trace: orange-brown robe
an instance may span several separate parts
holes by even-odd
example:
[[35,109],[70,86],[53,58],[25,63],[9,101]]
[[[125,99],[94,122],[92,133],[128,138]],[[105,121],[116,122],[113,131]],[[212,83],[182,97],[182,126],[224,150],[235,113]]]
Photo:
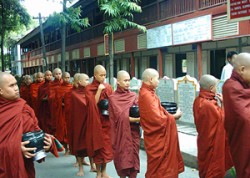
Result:
[[23,83],[22,85],[21,83],[20,90],[20,97],[26,101],[28,105],[32,106],[32,104],[30,92],[30,85],[27,85]]
[[54,108],[55,113],[56,125],[56,129],[55,136],[60,142],[64,143],[68,143],[67,128],[65,116],[64,99],[64,95],[72,89],[72,85],[68,83],[63,82],[61,86],[55,89],[55,100],[53,110]]
[[[24,158],[21,149],[22,134],[27,133],[25,132],[39,131],[38,122],[35,116],[35,114],[31,107],[21,98],[14,101],[7,100],[0,97],[0,141],[0,178],[35,178],[35,172],[33,160]],[[55,143],[54,141],[50,151],[57,156],[57,152]]]
[[223,86],[223,95],[225,115],[225,128],[228,135],[230,150],[233,160],[236,172],[238,178],[250,178],[250,133],[249,135],[250,127],[250,88],[242,78],[236,71],[233,71],[231,78],[227,80]]
[[[95,101],[95,96],[98,89],[98,87],[100,83],[96,80],[94,78],[93,82],[86,87],[87,110],[88,114],[87,121],[87,131],[86,135],[87,147],[88,155],[94,159],[94,162],[98,164],[105,163],[112,161],[113,157],[111,142],[111,138],[110,125],[109,117],[101,115],[101,113]],[[103,99],[108,99],[108,98],[112,93],[112,89],[110,85],[106,83],[104,83],[105,87],[102,91],[98,102]]]
[[207,90],[201,88],[199,95],[195,100],[193,106],[193,110],[196,128],[198,133],[197,142],[198,152],[198,156],[199,176],[209,178],[220,178],[224,177],[227,170],[233,166],[229,149],[228,141],[226,137],[226,132],[224,126],[224,110],[217,104],[217,100],[215,98],[215,94]]
[[147,167],[146,178],[177,178],[179,173],[184,172],[184,165],[179,146],[178,136],[175,118],[164,109],[161,105],[160,101],[153,88],[143,83],[141,88],[139,92],[139,99],[140,121],[141,125],[144,132],[144,144],[147,155]]
[[39,87],[43,85],[44,81],[40,82],[36,82],[31,84],[30,87],[30,92],[32,104],[32,108],[33,108],[36,115],[37,117],[38,111],[38,104],[37,106],[38,93]]
[[70,105],[71,103],[70,110],[71,114],[70,123],[69,134],[71,138],[69,140],[70,145],[70,150],[73,155],[80,157],[86,157],[87,155],[86,133],[87,121],[87,113],[86,102],[85,91],[85,87],[80,86],[76,89],[70,91],[72,91]]
[[[50,134],[54,133],[52,131],[52,127],[51,114],[49,105],[48,100],[48,97],[50,88],[51,81],[45,80],[45,83],[41,86],[39,87],[38,94],[38,98],[37,102],[38,110],[37,119],[38,117],[39,127],[45,132]],[[46,98],[47,98],[47,99],[43,99]]]
[[125,177],[127,176],[131,178],[136,178],[137,174],[140,169],[139,153],[140,137],[140,130],[139,123],[130,123],[129,117],[129,113],[130,107],[137,104],[137,98],[136,93],[121,89],[118,85],[117,89],[109,98],[109,116],[111,124],[112,145],[114,154],[114,161],[115,167],[117,172],[120,177]]

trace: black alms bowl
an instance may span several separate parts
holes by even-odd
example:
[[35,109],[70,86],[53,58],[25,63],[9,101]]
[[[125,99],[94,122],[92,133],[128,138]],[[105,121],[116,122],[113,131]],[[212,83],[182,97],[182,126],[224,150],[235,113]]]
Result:
[[40,131],[28,132],[23,134],[22,139],[23,143],[25,141],[30,141],[29,144],[25,145],[25,147],[30,148],[35,148],[33,147],[37,148],[36,150],[31,153],[34,153],[35,155],[36,156],[32,159],[36,161],[41,159],[45,157],[46,156],[43,146],[44,148],[44,137],[45,135],[43,131],[41,129]]
[[106,99],[101,100],[98,104],[99,109],[100,108],[102,116],[103,115],[109,116],[107,115],[109,115],[108,110],[108,100]]
[[134,106],[130,107],[129,114],[130,117],[136,118],[140,117],[139,109],[138,105],[132,105]]
[[161,106],[171,114],[175,114],[177,110],[177,104],[173,102],[161,102]]

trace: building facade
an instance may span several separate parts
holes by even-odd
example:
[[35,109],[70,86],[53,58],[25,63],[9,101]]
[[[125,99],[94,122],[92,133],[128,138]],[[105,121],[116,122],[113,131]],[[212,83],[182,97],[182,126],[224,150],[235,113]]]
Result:
[[[142,8],[142,13],[134,15],[134,21],[139,24],[146,26],[148,33],[142,33],[137,30],[131,29],[120,32],[114,34],[114,76],[121,69],[126,70],[134,77],[140,78],[144,69],[150,67],[158,70],[161,77],[166,76],[172,78],[176,78],[187,74],[198,79],[203,74],[210,74],[220,78],[222,68],[225,64],[226,56],[227,51],[234,50],[240,52],[250,52],[250,26],[249,21],[231,22],[227,20],[227,0],[142,0],[140,4]],[[66,49],[66,70],[73,74],[77,72],[83,72],[93,77],[93,69],[96,64],[103,64],[108,70],[109,66],[109,56],[105,54],[105,40],[103,32],[104,26],[104,20],[103,15],[100,11],[96,0],[80,0],[75,6],[81,5],[82,9],[82,17],[88,17],[91,26],[78,33],[67,26]],[[42,70],[43,61],[42,56],[42,51],[39,28],[36,28],[18,42],[20,45],[21,63],[23,73],[30,74]],[[50,26],[45,21],[44,25],[45,43],[47,62],[50,69],[61,66],[61,39],[60,30]]]

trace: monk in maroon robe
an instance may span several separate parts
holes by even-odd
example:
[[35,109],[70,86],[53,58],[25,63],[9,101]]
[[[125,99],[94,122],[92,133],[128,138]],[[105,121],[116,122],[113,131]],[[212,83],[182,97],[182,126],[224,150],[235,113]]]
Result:
[[20,97],[26,101],[28,105],[32,106],[30,105],[32,105],[30,91],[30,86],[32,82],[30,75],[27,75],[23,76],[23,81],[20,87]]
[[129,117],[129,113],[130,107],[137,104],[137,98],[136,93],[129,91],[130,79],[129,74],[125,71],[119,71],[117,75],[117,81],[118,87],[116,91],[109,97],[109,115],[111,124],[112,140],[112,144],[114,155],[114,162],[117,173],[121,178],[125,178],[127,176],[130,178],[136,178],[137,174],[140,169],[139,153],[140,137],[140,128],[139,124],[140,118],[135,118]]
[[52,74],[49,70],[45,72],[45,83],[41,86],[39,87],[38,94],[38,99],[37,103],[38,107],[38,114],[37,116],[39,123],[40,128],[46,132],[47,133],[51,134],[53,133],[52,128],[51,114],[48,101],[48,97],[49,93],[50,85],[52,81]]
[[87,113],[88,111],[87,124],[87,132],[86,139],[88,148],[87,148],[89,156],[93,158],[96,164],[97,172],[97,178],[107,178],[109,177],[106,172],[106,164],[111,161],[112,161],[113,157],[111,142],[110,121],[108,116],[100,114],[102,113],[98,106],[99,102],[104,99],[108,99],[112,92],[112,88],[108,83],[104,83],[106,75],[106,71],[104,67],[100,65],[96,65],[94,69],[94,78],[93,82],[86,87]]
[[200,85],[201,87],[199,95],[195,100],[193,106],[193,110],[196,128],[198,133],[197,142],[198,154],[199,177],[213,178],[217,177],[220,178],[224,177],[227,170],[231,168],[233,165],[229,148],[228,139],[227,141],[226,131],[224,127],[224,115],[223,104],[221,108],[217,103],[216,97],[222,102],[222,97],[220,94],[216,94],[216,86],[219,80],[214,77],[210,75],[203,75],[200,80]]
[[234,164],[236,170],[237,178],[250,178],[250,133],[249,135],[250,128],[250,68],[250,53],[240,53],[236,58],[234,62],[234,69],[230,79],[227,80],[223,86],[223,95],[225,114],[225,128],[228,135],[230,149],[232,156]]
[[64,99],[65,93],[70,92],[71,88],[72,90],[72,86],[70,83],[70,74],[67,72],[66,71],[63,75],[63,82],[61,86],[54,89],[55,91],[55,97],[54,102],[53,109],[56,115],[55,114],[56,126],[56,130],[55,135],[58,140],[62,143],[63,143],[65,150],[65,155],[67,155],[69,154],[68,143],[67,128],[65,116]]
[[62,74],[61,69],[57,68],[55,68],[53,72],[54,80],[51,82],[49,92],[48,99],[51,115],[51,121],[52,125],[51,126],[52,134],[54,135],[56,131],[56,118],[58,117],[55,109],[54,109],[56,104],[55,97],[56,93],[56,89],[60,87],[61,86],[63,82],[62,78]]
[[30,88],[30,92],[32,103],[32,108],[34,109],[36,116],[38,113],[38,107],[37,103],[38,97],[38,93],[39,87],[43,85],[44,81],[44,74],[40,72],[38,72],[36,76],[36,78],[35,82],[31,84]]
[[180,118],[182,114],[179,109],[174,115],[169,114],[161,105],[160,100],[156,94],[154,89],[158,86],[159,80],[159,76],[158,72],[154,69],[149,68],[144,71],[142,75],[143,83],[139,93],[140,122],[143,130],[144,130],[144,144],[147,155],[147,171],[145,177],[148,178],[177,178],[179,173],[184,172],[184,165],[179,146],[178,136],[176,124],[175,120]]
[[[89,81],[89,77],[85,74],[79,74],[78,77],[78,88],[72,89],[71,98],[71,102],[70,100],[71,105],[70,109],[71,115],[70,129],[69,127],[71,139],[70,137],[71,143],[71,153],[76,156],[78,164],[79,170],[80,171],[76,174],[79,176],[84,176],[83,165],[83,161],[84,159],[87,155],[86,132],[87,122],[87,110],[86,106],[85,87],[88,85]],[[91,159],[90,158],[91,166],[91,171],[94,171],[93,163]]]
[[[11,75],[7,73],[1,72],[0,75],[0,132],[1,130],[0,139],[0,176],[2,178],[8,178],[12,177],[19,178],[35,178],[35,172],[33,158],[35,154],[29,152],[34,150],[37,148],[28,148],[24,146],[30,142],[28,141],[22,142],[22,134],[28,132],[39,131],[38,122],[36,118],[33,110],[26,103],[23,99],[19,98],[19,93],[17,83],[15,78]],[[49,135],[46,135],[44,141],[45,145],[44,147],[45,151],[52,151],[56,153],[55,145]]]

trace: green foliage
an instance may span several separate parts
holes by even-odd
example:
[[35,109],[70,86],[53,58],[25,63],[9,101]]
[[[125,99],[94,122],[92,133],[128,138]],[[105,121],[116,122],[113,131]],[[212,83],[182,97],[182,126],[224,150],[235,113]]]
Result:
[[75,8],[73,7],[67,8],[65,11],[65,12],[58,13],[54,12],[53,14],[49,16],[48,21],[49,24],[54,26],[57,27],[62,27],[62,25],[66,25],[67,24],[71,26],[71,28],[79,32],[80,30],[81,32],[81,27],[88,27],[89,25],[89,23],[88,18],[81,18],[81,6]]
[[142,11],[141,7],[137,4],[140,0],[122,0],[124,1],[118,0],[98,0],[98,1],[101,11],[103,11],[106,16],[107,21],[106,19],[105,23],[106,25],[104,31],[106,33],[111,33],[124,30],[130,28],[134,28],[138,29],[143,32],[146,32],[146,27],[133,22],[133,13],[141,13]]
[[[0,37],[1,55],[2,70],[3,72],[5,68],[4,53],[4,47],[7,43],[5,39],[8,39],[11,32],[20,30],[21,29],[25,26],[29,26],[28,25],[30,21],[30,17],[25,8],[22,7],[19,0],[0,0],[0,33],[1,33]],[[11,43],[13,43],[12,40]]]
[[0,30],[13,31],[17,30],[23,25],[27,26],[28,25],[30,21],[30,17],[25,8],[22,7],[19,1],[20,0],[1,0],[0,5],[0,12],[1,16],[0,17],[1,27],[0,25]]

